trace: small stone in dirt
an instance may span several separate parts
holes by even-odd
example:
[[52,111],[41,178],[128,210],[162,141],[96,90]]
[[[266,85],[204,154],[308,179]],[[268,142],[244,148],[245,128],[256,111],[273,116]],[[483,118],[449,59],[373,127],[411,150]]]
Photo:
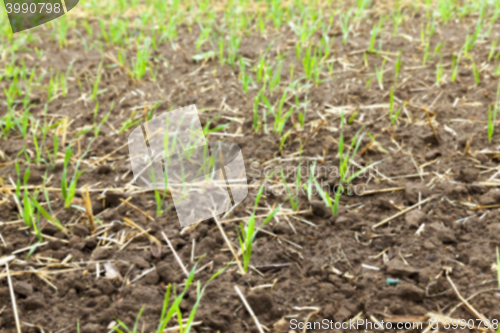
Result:
[[143,258],[138,256],[135,256],[133,260],[133,264],[137,267],[141,269],[143,269],[150,268],[150,264]]
[[246,299],[253,311],[254,311],[255,315],[259,315],[264,314],[270,312],[273,306],[273,301],[269,293],[262,292],[256,291],[249,294]]
[[13,284],[14,291],[20,295],[27,297],[31,295],[33,293],[33,289],[32,285],[26,282],[22,281],[18,281]]
[[411,211],[406,214],[405,219],[406,224],[409,229],[418,229],[421,223],[425,222],[427,218],[427,215],[421,210],[416,209]]
[[433,254],[431,254],[428,258],[429,261],[435,261],[436,260],[436,256]]
[[415,268],[411,266],[407,265],[401,261],[396,259],[394,259],[389,261],[386,265],[386,270],[387,274],[398,277],[409,277],[413,276],[418,275],[419,271]]
[[25,300],[24,304],[24,308],[29,311],[32,310],[36,310],[42,308],[44,308],[45,304],[45,301],[42,294],[36,294],[31,296],[30,296]]
[[459,174],[456,179],[459,181],[466,183],[471,183],[477,180],[479,175],[479,170],[475,168],[463,168],[465,169],[460,169]]
[[487,193],[483,194],[479,199],[479,203],[482,205],[493,205],[500,204],[500,190],[496,189],[490,189]]
[[433,160],[442,155],[439,149],[433,149],[429,151],[425,154],[425,159],[428,160]]
[[423,200],[427,198],[430,194],[430,189],[426,186],[424,184],[416,183],[407,183],[405,186],[405,197],[407,201],[411,204],[416,204],[419,200],[419,192],[420,194],[421,200]]
[[111,248],[98,248],[93,252],[92,257],[95,260],[101,260],[109,258],[112,254],[113,252]]
[[395,292],[400,298],[405,299],[409,299],[414,301],[418,301],[422,300],[425,294],[424,290],[418,287],[413,284],[407,282],[403,282],[397,286]]
[[83,237],[81,238],[88,236],[90,233],[88,227],[82,224],[75,224],[72,229],[72,233],[76,236]]

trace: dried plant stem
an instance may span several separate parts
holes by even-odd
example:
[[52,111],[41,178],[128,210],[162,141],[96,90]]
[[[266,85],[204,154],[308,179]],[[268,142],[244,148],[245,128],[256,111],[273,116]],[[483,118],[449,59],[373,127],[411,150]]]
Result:
[[82,194],[82,197],[87,216],[89,223],[89,224],[91,230],[91,234],[94,234],[95,230],[95,223],[93,213],[91,200],[89,194],[89,189],[87,184],[85,184],[85,188]]
[[379,189],[373,190],[368,190],[363,192],[362,195],[367,195],[379,193],[391,192],[404,190],[404,187],[396,187],[394,188]]
[[244,270],[242,265],[238,258],[238,255],[228,238],[216,216],[214,214],[214,219],[225,241],[233,255],[242,275],[245,275],[245,270]]
[[151,242],[159,244],[161,242],[156,238],[150,234],[145,230],[141,227],[139,226],[130,219],[125,217],[126,218],[123,218],[124,221],[141,232],[147,235]]
[[15,297],[11,278],[9,270],[8,263],[5,263],[5,265],[7,276],[10,292],[12,303],[14,315],[16,323],[16,328],[18,333],[21,333],[21,327],[18,315]]
[[439,141],[439,138],[437,133],[433,125],[430,117],[429,112],[426,108],[427,107],[423,107],[423,109],[425,113],[429,124],[432,130],[437,141]]
[[120,197],[120,201],[124,204],[133,209],[139,212],[147,218],[151,220],[152,221],[154,221],[154,218],[153,218],[147,213],[142,210],[136,206],[121,198]]
[[[476,310],[472,306],[466,299],[462,297],[457,288],[451,279],[447,271],[446,276],[446,277],[448,281],[454,290],[457,296],[462,302],[470,313],[483,321],[487,321],[487,319],[480,313]],[[490,327],[487,331],[493,331]]]
[[242,301],[244,305],[254,321],[260,333],[264,333],[264,332],[257,317],[255,315],[249,304],[247,302],[244,296],[238,287],[238,286],[235,285],[235,289]]
[[164,232],[162,232],[162,234],[165,240],[173,253],[175,257],[182,269],[186,276],[189,276],[189,273],[182,262],[168,238]]
[[435,197],[436,196],[432,196],[412,206],[407,208],[396,214],[380,222],[373,226],[372,225],[372,229],[374,229],[385,224],[398,217],[403,215],[412,210],[429,201]]

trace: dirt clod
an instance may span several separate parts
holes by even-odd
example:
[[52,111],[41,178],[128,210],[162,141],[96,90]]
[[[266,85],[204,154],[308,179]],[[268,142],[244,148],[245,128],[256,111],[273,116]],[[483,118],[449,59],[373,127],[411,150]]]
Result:
[[421,301],[425,295],[425,291],[417,286],[413,284],[404,281],[399,284],[396,287],[395,293],[401,298],[404,299],[409,299],[415,301]]
[[273,302],[272,298],[269,293],[258,291],[254,291],[256,292],[252,292],[246,296],[246,299],[252,309],[256,315],[259,315],[267,313],[271,311],[273,307]]
[[491,189],[486,193],[482,195],[479,199],[479,203],[482,205],[493,205],[500,204],[500,190],[498,189],[494,188],[492,189]]
[[33,286],[30,284],[26,282],[22,281],[17,281],[13,286],[15,292],[19,294],[20,295],[27,297],[31,295],[33,292]]
[[72,233],[76,236],[82,237],[83,238],[89,235],[90,233],[90,231],[88,227],[82,224],[75,224],[72,229]]
[[399,277],[407,277],[418,276],[419,270],[409,265],[408,265],[397,259],[391,259],[386,265],[386,271],[390,276]]
[[460,169],[459,174],[457,178],[457,180],[467,183],[472,183],[478,179],[479,173],[481,171],[475,168],[466,168],[464,169]]
[[420,210],[416,209],[407,213],[405,217],[405,221],[408,228],[413,229],[417,229],[420,225],[422,223],[426,221],[427,219],[427,215],[423,212]]
[[430,193],[430,189],[424,184],[418,183],[408,183],[405,185],[405,189],[404,191],[406,200],[411,204],[416,204],[419,200],[419,192],[420,194],[421,201],[428,197]]

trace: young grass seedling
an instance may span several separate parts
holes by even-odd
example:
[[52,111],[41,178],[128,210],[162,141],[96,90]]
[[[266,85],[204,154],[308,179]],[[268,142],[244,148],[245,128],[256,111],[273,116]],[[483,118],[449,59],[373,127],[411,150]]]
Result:
[[443,74],[443,66],[441,61],[440,60],[436,66],[436,84],[439,88]]
[[394,126],[396,121],[396,118],[394,114],[394,87],[391,87],[390,94],[389,113],[390,117],[391,125]]
[[80,162],[80,158],[77,162],[75,167],[74,174],[70,181],[68,183],[68,166],[72,156],[73,152],[71,145],[66,149],[64,160],[63,172],[61,180],[61,192],[64,202],[64,207],[68,209],[71,205],[76,191],[77,182],[79,178],[85,171],[80,171],[78,170]]
[[103,117],[100,123],[97,122],[97,118],[99,105],[99,102],[97,102],[94,110],[94,137],[96,137],[99,135],[101,127],[102,127],[109,117],[114,108],[114,99],[111,104],[110,109],[107,114]]
[[257,234],[259,230],[269,222],[278,212],[281,208],[281,205],[275,208],[270,214],[262,223],[259,227],[255,228],[255,212],[259,202],[262,196],[267,180],[274,175],[275,172],[272,172],[266,179],[258,191],[252,214],[246,225],[241,222],[239,231],[237,228],[238,237],[240,245],[242,252],[242,256],[244,264],[244,271],[248,272],[249,263],[251,258],[253,244]]
[[395,63],[395,82],[398,79],[402,63],[401,57],[402,53],[401,49],[398,53],[398,56]]
[[135,61],[133,61],[132,70],[133,77],[138,80],[141,80],[144,75],[146,74],[147,70],[148,63],[151,51],[150,50],[151,42],[151,38],[145,38],[144,42],[142,46],[137,45],[137,51]]
[[358,175],[364,172],[382,161],[373,163],[355,172],[351,175],[349,175],[349,170],[351,167],[353,160],[356,155],[362,141],[363,135],[362,133],[360,137],[360,130],[356,133],[352,140],[349,148],[350,152],[345,152],[344,139],[344,113],[341,109],[340,130],[340,137],[338,146],[339,166],[339,183],[335,192],[333,204],[329,193],[325,193],[319,184],[316,179],[314,179],[318,192],[327,206],[331,208],[333,216],[338,214],[338,205],[345,185],[349,185]]
[[496,101],[494,104],[493,109],[492,111],[492,106],[490,103],[488,110],[487,127],[488,141],[491,143],[493,137],[496,119],[498,111],[500,99],[500,85],[499,83],[497,90],[497,94]]
[[495,55],[498,42],[498,39],[494,39],[493,41],[492,39],[492,45],[491,43],[490,51],[488,57],[488,61],[490,61],[494,56]]
[[476,66],[476,65],[472,57],[468,53],[466,56],[471,60],[472,66],[473,75],[475,80],[476,85],[479,85],[480,81],[480,73]]
[[384,60],[381,65],[379,69],[379,67],[375,65],[375,75],[377,79],[379,86],[380,90],[384,90],[383,81],[384,71],[384,67],[387,60],[385,57]]
[[349,34],[351,31],[353,26],[349,22],[351,14],[350,10],[347,14],[342,16],[341,21],[341,25],[340,23],[342,34],[343,44],[346,44],[348,39]]
[[374,24],[371,31],[370,44],[368,50],[369,52],[374,53],[375,51],[375,49],[374,48],[376,39],[381,29],[382,23],[382,21],[377,22],[379,23]]
[[425,66],[429,56],[430,40],[430,38],[427,42],[426,46],[425,44],[424,54],[423,58],[422,65]]
[[458,56],[454,54],[452,56],[452,72],[450,80],[453,82],[455,81],[458,74],[458,70],[461,56],[461,51],[458,55]]
[[[173,289],[174,297],[172,305],[169,307],[172,286],[169,284],[166,290],[164,300],[156,333],[161,333],[166,332],[166,327],[173,317],[177,317],[178,330],[182,333],[189,333],[192,327],[197,310],[204,293],[210,282],[211,282],[221,274],[227,267],[227,266],[221,269],[211,276],[205,285],[201,289],[201,283],[197,280],[196,289],[196,301],[186,321],[182,319],[182,313],[180,309],[180,302],[185,299],[186,294],[194,279],[197,266],[201,258],[196,264],[195,264],[190,272],[184,285],[183,291],[178,296],[176,293],[175,286]],[[117,332],[120,333],[138,333],[143,331],[139,329],[139,322],[145,307],[144,305],[140,310],[136,318],[134,326],[131,330],[124,322],[116,318],[117,325],[107,333]]]
[[97,70],[97,76],[93,84],[93,87],[92,92],[90,98],[90,100],[95,100],[97,97],[99,93],[99,84],[101,79],[101,75],[102,63],[101,61]]
[[274,106],[272,109],[274,112],[275,118],[273,130],[281,136],[283,130],[285,126],[288,119],[291,115],[295,106],[292,106],[284,115],[283,112],[283,107],[286,100],[287,94],[287,90],[285,90],[279,103],[276,111]]

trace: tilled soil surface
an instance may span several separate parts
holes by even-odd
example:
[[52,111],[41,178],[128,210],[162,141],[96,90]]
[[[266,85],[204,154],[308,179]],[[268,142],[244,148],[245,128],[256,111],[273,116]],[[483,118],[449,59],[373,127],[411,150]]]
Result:
[[[290,97],[310,101],[303,129],[294,113],[285,129],[296,128],[280,150],[280,137],[262,128],[258,134],[252,130],[254,88],[244,95],[237,70],[213,60],[191,61],[198,29],[181,28],[175,46],[162,44],[155,55],[156,80],[133,81],[107,57],[104,61],[99,111],[106,114],[114,101],[114,110],[94,142],[93,130],[78,138],[74,149],[81,154],[90,143],[90,149],[81,166],[85,171],[77,185],[89,184],[94,214],[103,224],[91,235],[85,212],[73,208],[65,209],[58,189],[62,173],[62,161],[53,168],[32,164],[29,185],[42,185],[47,172],[51,208],[69,231],[66,235],[42,219],[42,230],[46,241],[25,261],[28,250],[20,251],[10,269],[23,332],[76,332],[78,319],[81,333],[108,332],[108,325],[117,318],[132,326],[141,307],[145,305],[139,328],[146,333],[156,330],[167,284],[176,284],[179,289],[186,278],[161,233],[167,234],[183,263],[190,269],[201,255],[206,254],[197,267],[212,263],[196,274],[195,280],[205,281],[234,258],[213,219],[182,230],[173,207],[157,218],[154,194],[128,185],[132,179],[126,144],[129,131],[116,132],[134,109],[140,119],[144,110],[159,102],[154,114],[196,103],[203,126],[216,115],[221,115],[209,127],[232,122],[224,131],[229,136],[209,135],[209,141],[223,140],[238,143],[244,155],[250,188],[248,198],[220,221],[249,216],[265,172],[317,161],[317,167],[332,168],[338,165],[337,149],[341,106],[348,118],[358,109],[358,115],[345,128],[346,143],[361,129],[376,137],[376,144],[365,136],[355,161],[360,166],[384,160],[369,172],[353,180],[367,191],[364,195],[343,195],[338,216],[333,216],[317,194],[309,201],[306,194],[300,194],[299,213],[293,213],[285,194],[267,194],[258,205],[257,215],[269,213],[270,207],[284,203],[283,210],[258,234],[251,259],[252,270],[242,277],[234,264],[208,286],[195,318],[203,323],[193,328],[196,332],[257,332],[257,328],[234,289],[238,285],[261,323],[272,331],[288,331],[289,320],[343,322],[355,317],[381,321],[409,321],[429,313],[446,314],[461,302],[451,283],[472,306],[489,320],[500,320],[500,299],[496,289],[495,248],[500,244],[500,189],[490,178],[498,171],[500,134],[488,143],[486,133],[487,107],[495,101],[498,83],[487,60],[490,42],[479,43],[470,54],[481,67],[481,83],[476,86],[470,60],[464,59],[456,82],[450,83],[452,53],[463,45],[465,26],[449,23],[432,38],[431,49],[446,39],[442,60],[445,76],[439,87],[435,82],[437,55],[423,66],[418,16],[399,27],[403,36],[382,35],[384,53],[380,57],[367,53],[368,68],[362,52],[369,43],[369,27],[362,28],[344,45],[339,31],[334,30],[335,69],[320,76],[323,81]],[[50,103],[47,114],[53,122],[68,118],[67,142],[86,126],[92,125],[95,103],[81,96],[76,79],[94,78],[101,59],[98,53],[86,53],[77,42],[61,50],[41,28],[38,36],[46,56],[38,66],[63,70],[74,60],[68,94]],[[4,184],[0,206],[1,255],[7,255],[36,243],[36,235],[23,224],[8,186],[17,179],[13,161],[23,146],[33,155],[34,142],[13,136],[0,141],[0,174]],[[239,53],[253,64],[273,39],[270,57],[289,52],[283,63],[282,85],[297,78],[300,66],[294,56],[293,33],[287,28],[266,37],[244,37]],[[0,332],[17,332],[5,269],[0,274]],[[394,127],[388,116],[389,90],[394,80],[394,62],[401,49],[403,63],[394,94],[399,101],[408,101]],[[123,223],[127,217],[162,241],[161,254],[156,253],[145,235],[136,237],[125,246],[124,238],[138,232]],[[367,88],[366,84],[383,57],[388,58],[382,91],[375,78]],[[32,92],[32,113],[43,120],[45,95]],[[180,306],[189,313],[197,297],[194,285]],[[455,308],[451,318],[478,319],[464,307]],[[318,182],[333,187],[339,180],[329,174],[317,174]],[[234,222],[223,224],[229,240],[238,245]],[[105,265],[111,262],[123,279],[107,279]],[[371,227],[430,197],[428,201],[378,227]],[[128,202],[153,217],[153,221],[120,200],[132,199]],[[282,181],[278,173],[269,180],[269,189]],[[423,106],[428,110],[438,138],[429,125]],[[28,67],[35,65],[27,50],[24,59]],[[281,98],[281,90],[271,97],[271,104]],[[295,78],[290,77],[290,65],[296,67]],[[83,207],[79,191],[74,203]],[[297,152],[304,143],[302,158]],[[10,83],[0,82],[2,90]],[[0,114],[7,112],[2,103]],[[78,38],[69,33],[69,41]],[[399,280],[388,284],[388,278]]]

